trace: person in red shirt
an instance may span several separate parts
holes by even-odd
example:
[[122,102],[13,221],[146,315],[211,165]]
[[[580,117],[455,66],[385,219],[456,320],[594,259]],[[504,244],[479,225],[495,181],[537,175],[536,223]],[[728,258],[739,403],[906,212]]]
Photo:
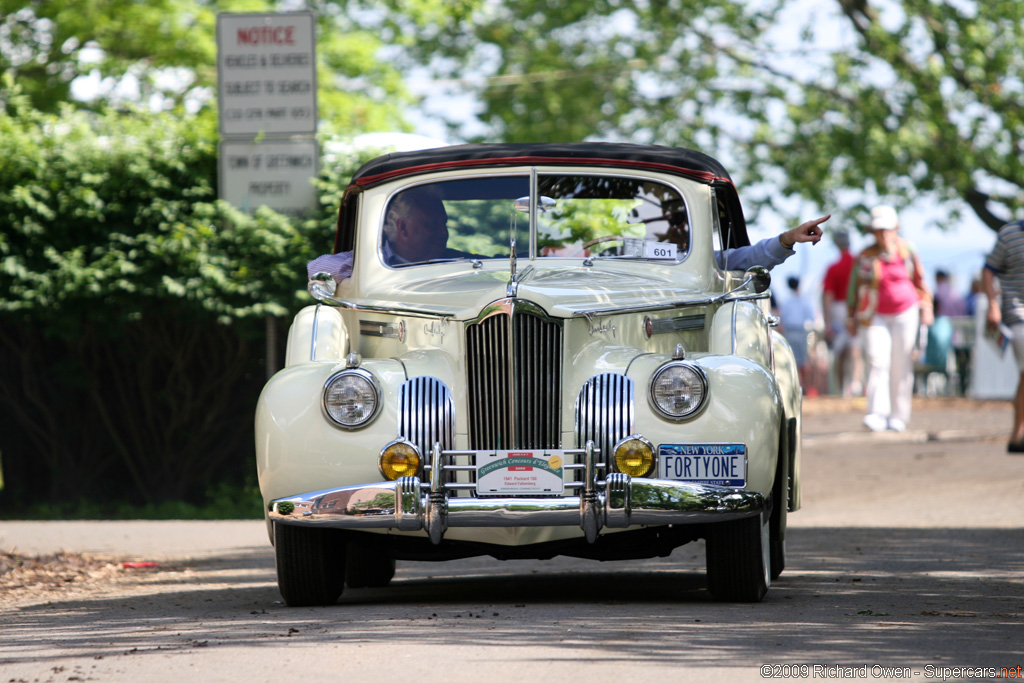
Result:
[[840,258],[829,266],[824,277],[822,297],[822,310],[825,326],[825,340],[833,356],[837,382],[840,393],[844,396],[858,395],[862,392],[861,373],[861,354],[857,335],[850,334],[846,326],[847,310],[847,297],[849,281],[855,260],[850,250],[850,238],[848,232],[841,230],[833,233],[833,239],[840,252]]

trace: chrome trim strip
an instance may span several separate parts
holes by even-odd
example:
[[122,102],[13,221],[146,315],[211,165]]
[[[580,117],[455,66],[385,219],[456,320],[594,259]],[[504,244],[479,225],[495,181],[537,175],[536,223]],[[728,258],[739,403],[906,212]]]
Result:
[[[591,319],[596,316],[659,311],[720,303],[726,301],[744,301],[770,298],[768,291],[756,294],[733,295],[729,293],[701,299],[677,301],[667,303],[578,310],[573,311],[573,315]],[[450,320],[454,313],[412,308],[362,305],[328,296],[321,299],[321,303],[328,303],[348,310],[403,315],[410,317]]]
[[705,314],[678,316],[667,318],[649,318],[650,322],[650,331],[651,335],[671,333],[704,329],[705,325]]
[[736,355],[738,346],[737,335],[737,328],[738,306],[735,301],[733,303],[733,308],[731,314],[731,354]]
[[538,234],[539,225],[538,214],[538,172],[536,166],[530,168],[530,196],[529,219],[529,257],[531,261],[537,258]]
[[432,451],[436,444],[447,450],[454,447],[455,420],[453,399],[450,391],[444,383],[436,378],[428,376],[412,377],[401,385],[398,392],[398,435],[413,443],[424,456]]
[[766,292],[755,294],[734,295],[727,293],[707,298],[656,304],[628,306],[585,310],[573,310],[573,316],[581,316],[591,319],[596,316],[633,313],[648,312],[707,305],[726,302],[765,299],[770,298],[770,293]]
[[339,299],[333,296],[326,296],[320,299],[320,303],[328,303],[341,308],[355,311],[404,315],[410,317],[449,320],[453,315],[452,311],[445,312],[422,309],[382,306],[362,305]]
[[414,477],[401,477],[394,484],[395,498],[395,505],[396,527],[400,530],[415,530],[422,527],[421,518],[423,511],[419,488],[419,480]]
[[403,342],[405,335],[405,325],[404,321],[394,322],[383,322],[364,320],[359,321],[361,335],[388,338],[393,338]]
[[312,327],[312,333],[310,353],[310,362],[316,362],[316,345],[318,332],[319,316],[322,304],[321,302],[318,302],[315,309]]
[[537,305],[518,299],[503,299],[487,305],[476,318],[465,322],[470,447],[476,449],[555,448],[560,446],[561,382],[563,320],[549,316]]
[[635,381],[621,373],[602,373],[591,378],[586,382],[577,397],[574,428],[576,435],[577,448],[589,442],[594,442],[601,453],[605,455],[605,461],[610,463],[610,455],[617,443],[635,431]]

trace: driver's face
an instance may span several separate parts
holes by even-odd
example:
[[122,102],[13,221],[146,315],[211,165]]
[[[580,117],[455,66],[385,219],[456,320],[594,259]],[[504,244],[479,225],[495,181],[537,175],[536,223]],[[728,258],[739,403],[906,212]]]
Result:
[[395,248],[399,255],[410,261],[425,261],[443,256],[448,241],[447,215],[442,203],[438,201],[425,201],[413,206],[405,217],[399,220]]

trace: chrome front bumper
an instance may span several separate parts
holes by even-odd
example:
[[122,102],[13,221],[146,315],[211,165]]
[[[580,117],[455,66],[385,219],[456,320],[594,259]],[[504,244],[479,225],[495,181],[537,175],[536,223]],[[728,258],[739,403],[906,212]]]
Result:
[[589,542],[595,542],[602,528],[624,528],[634,525],[690,524],[753,516],[764,510],[766,502],[762,494],[733,488],[665,480],[632,478],[625,474],[611,473],[602,481],[593,478],[580,495],[559,497],[452,497],[445,489],[423,482],[417,477],[404,477],[399,480],[326,489],[273,500],[268,507],[269,518],[275,522],[300,525],[316,525],[347,529],[390,528],[406,531],[425,530],[433,543],[438,545],[448,527],[580,526]]

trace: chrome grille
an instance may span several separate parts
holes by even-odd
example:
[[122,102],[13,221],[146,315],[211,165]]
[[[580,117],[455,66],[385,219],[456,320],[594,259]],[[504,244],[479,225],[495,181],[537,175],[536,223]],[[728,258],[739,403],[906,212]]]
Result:
[[559,322],[543,316],[537,308],[521,302],[506,301],[497,306],[497,310],[466,327],[469,415],[469,441],[471,450],[560,448],[560,406],[562,367],[562,328]]
[[584,385],[577,399],[575,414],[576,432],[576,448],[583,447],[591,439],[600,450],[600,461],[609,462],[614,446],[622,439],[634,433],[634,381],[619,373],[604,373],[593,377]]
[[440,442],[443,449],[454,449],[454,416],[451,393],[444,383],[434,377],[415,377],[402,384],[399,390],[398,427],[399,435],[416,445],[419,449],[422,457],[427,458],[434,444]]

